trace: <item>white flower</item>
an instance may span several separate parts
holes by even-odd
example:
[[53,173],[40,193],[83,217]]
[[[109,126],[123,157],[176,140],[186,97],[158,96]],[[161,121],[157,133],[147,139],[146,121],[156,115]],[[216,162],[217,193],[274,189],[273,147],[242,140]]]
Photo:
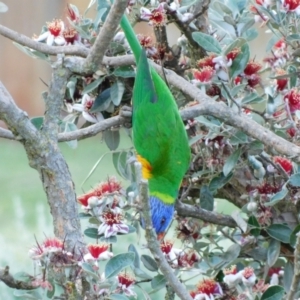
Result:
[[51,22],[47,24],[47,28],[49,29],[38,37],[34,39],[39,42],[47,40],[46,41],[47,45],[51,45],[50,46],[54,44],[61,46],[65,44],[66,43],[65,39],[62,34],[64,30],[64,22],[60,20],[56,19]]
[[93,105],[95,99],[87,94],[84,94],[82,98],[82,100],[80,104],[78,103],[74,104],[72,107],[73,110],[82,112],[82,117],[83,115],[84,119],[92,123],[97,123],[103,120],[104,118],[101,112],[94,113],[90,113],[89,111]]
[[117,235],[118,233],[122,233],[125,234],[129,232],[129,227],[122,220],[123,218],[121,214],[115,210],[111,209],[111,210],[106,211],[101,215],[100,219],[102,222],[98,229],[98,234],[100,235],[104,234],[104,237],[107,238]]

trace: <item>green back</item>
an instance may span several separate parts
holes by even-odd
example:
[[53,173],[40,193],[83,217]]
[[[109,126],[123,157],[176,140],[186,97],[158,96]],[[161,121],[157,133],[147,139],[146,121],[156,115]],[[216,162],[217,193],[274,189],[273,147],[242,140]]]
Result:
[[152,168],[152,176],[149,180],[149,185],[150,193],[157,192],[171,196],[175,199],[182,179],[189,166],[190,158],[190,152],[185,128],[178,111],[177,105],[170,91],[165,83],[153,68],[149,67],[145,51],[142,51],[138,65],[133,94],[133,141],[137,152],[151,164]]

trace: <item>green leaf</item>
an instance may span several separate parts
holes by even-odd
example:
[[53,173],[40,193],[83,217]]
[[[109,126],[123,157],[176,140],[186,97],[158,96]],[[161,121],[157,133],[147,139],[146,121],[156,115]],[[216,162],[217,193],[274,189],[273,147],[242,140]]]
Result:
[[89,237],[91,238],[98,239],[99,237],[97,228],[88,228],[84,230],[84,234]]
[[232,12],[229,7],[222,2],[220,1],[214,1],[212,4],[212,8],[213,8],[217,11],[222,13],[229,14],[229,15],[233,13]]
[[293,230],[290,237],[290,245],[294,247],[295,247],[297,238],[297,234],[300,230],[300,224],[298,224]]
[[78,215],[79,218],[90,218],[91,216],[91,214],[80,212]]
[[257,37],[258,36],[258,32],[256,28],[251,28],[247,30],[246,30],[243,35],[243,36],[247,41],[251,41]]
[[260,228],[260,225],[258,221],[255,216],[250,216],[248,220],[248,224],[252,227],[256,228]]
[[248,137],[245,133],[241,131],[237,131],[237,132],[233,134],[230,138],[230,141],[231,145],[237,145],[245,143],[248,143]]
[[267,262],[269,267],[272,267],[276,262],[279,256],[280,252],[281,243],[277,240],[273,239],[271,239],[268,249],[267,256]]
[[284,288],[287,293],[290,291],[291,284],[294,276],[294,264],[289,261],[285,264],[284,271],[283,280],[283,284]]
[[106,144],[111,151],[113,151],[117,149],[119,145],[120,141],[120,134],[119,130],[114,130],[108,129],[103,132],[103,138]]
[[125,268],[130,266],[134,264],[135,257],[135,253],[131,252],[127,253],[125,253],[117,255],[111,258],[107,263],[105,267],[105,276],[106,278],[110,278],[116,275]]
[[108,299],[115,300],[128,300],[129,298],[122,294],[111,294]]
[[48,61],[48,56],[41,52],[40,52],[19,44],[15,42],[12,43],[20,50],[24,53],[33,58],[37,58]]
[[281,191],[278,192],[272,196],[269,202],[265,202],[264,205],[267,206],[272,206],[279,202],[280,201],[284,199],[289,192],[287,188],[284,186]]
[[286,225],[282,224],[273,224],[271,225],[265,229],[269,235],[275,239],[284,243],[289,243],[290,239],[291,232],[292,232],[290,228]]
[[291,175],[289,181],[288,180],[289,184],[290,184],[296,187],[300,187],[300,173],[296,173],[296,174]]
[[82,94],[87,94],[91,92],[97,88],[102,82],[106,77],[104,76],[102,77],[101,77],[95,80],[86,86],[84,88],[82,92]]
[[240,84],[233,87],[230,92],[231,96],[234,97],[241,91],[245,89],[245,87],[249,84],[245,83],[244,84]]
[[209,128],[213,128],[220,127],[221,125],[220,121],[216,119],[212,119],[210,120],[203,116],[200,116],[195,118],[198,122],[208,127]]
[[[78,129],[76,125],[75,124],[70,122],[66,122],[65,125],[64,133],[65,132],[69,132],[76,131]],[[72,149],[75,149],[76,148],[78,144],[77,140],[71,140],[66,142],[68,146]]]
[[256,140],[252,142],[248,145],[247,146],[248,150],[248,154],[251,155],[257,155],[261,154],[261,153],[264,149],[264,144],[261,142],[257,140]]
[[231,173],[226,176],[222,173],[219,174],[219,175],[213,178],[212,179],[209,184],[209,188],[212,193],[216,192],[217,190],[221,188],[227,183],[230,181],[233,175],[232,173]]
[[41,129],[42,125],[43,125],[44,117],[33,117],[35,118],[31,118],[30,120],[33,125],[38,129]]
[[[288,74],[291,75],[289,81],[289,89],[291,89],[295,87],[297,83],[298,75],[297,68],[295,66],[291,65],[290,65],[287,70],[288,70]],[[292,75],[293,74],[295,75]]]
[[90,110],[90,113],[94,113],[106,110],[108,108],[111,101],[110,100],[110,94],[111,88],[106,88],[102,93],[97,96]]
[[99,240],[102,242],[104,242],[109,244],[113,243],[117,243],[117,237],[115,236],[111,236],[107,238],[104,237],[106,236],[101,236]]
[[210,35],[200,32],[193,32],[192,34],[192,38],[204,49],[209,52],[214,52],[212,53],[220,54],[222,51],[221,45],[219,43],[215,38]]
[[241,103],[244,104],[252,104],[261,102],[264,99],[258,95],[257,92],[253,92],[248,94],[243,98]]
[[[242,35],[255,24],[255,22],[254,18],[252,18],[248,20],[241,29],[240,32],[240,36],[244,36]],[[248,37],[247,40],[249,40]]]
[[141,258],[141,260],[146,269],[147,269],[154,272],[157,271],[158,271],[158,267],[156,262],[153,258],[148,255],[142,255]]
[[53,299],[54,294],[55,296],[56,288],[55,289],[56,285],[54,281],[54,279],[50,279],[50,277],[48,280],[52,287],[52,290],[48,290],[46,295],[48,295],[46,296],[50,299]]
[[139,255],[136,249],[133,244],[130,244],[128,248],[128,252],[133,252],[135,254],[134,267],[138,268],[139,270],[140,266],[140,262]]
[[84,271],[91,276],[96,280],[99,280],[99,277],[93,268],[89,263],[85,262],[83,262],[81,266],[83,270]]
[[223,259],[228,263],[232,263],[235,259],[237,259],[239,255],[241,250],[241,246],[237,244],[232,244],[226,251],[223,255]]
[[209,186],[203,185],[200,190],[200,206],[201,208],[209,211],[213,211],[214,205],[214,198],[212,193],[208,187]]
[[260,225],[255,216],[250,216],[248,220],[248,224],[250,228],[250,234],[252,234],[254,236],[259,236],[260,232],[261,228],[260,230]]
[[126,78],[135,77],[135,72],[132,67],[128,66],[121,66],[123,67],[119,67],[114,70],[113,74],[117,77],[121,77]]
[[239,148],[234,152],[227,158],[225,163],[223,167],[223,174],[226,176],[233,170],[237,163],[240,157],[242,150],[241,152],[241,148]]
[[111,100],[115,106],[118,106],[120,103],[122,99],[124,92],[125,88],[124,84],[120,81],[116,81],[111,87],[111,89],[110,96]]
[[230,73],[230,78],[234,79],[235,77],[243,72],[249,60],[250,55],[250,51],[248,43],[244,43],[241,48],[241,52],[239,54],[233,61],[232,66],[231,64],[229,75]]
[[144,271],[138,268],[132,267],[131,267],[133,271],[135,276],[143,279],[152,279],[152,276],[151,276]]
[[127,161],[127,152],[123,151],[119,152],[116,152],[112,153],[112,156],[113,164],[116,170],[120,176],[126,179],[127,179],[126,167]]
[[280,286],[274,285],[275,286],[270,286],[263,294],[261,298],[261,300],[282,300],[283,297],[285,293],[284,288]]
[[157,275],[152,279],[151,283],[151,287],[156,290],[160,289],[165,287],[167,282],[164,276],[164,275],[159,274]]
[[19,290],[15,289],[13,293],[14,296],[22,299],[23,300],[29,299],[32,300],[38,300],[43,299],[38,290]]
[[247,223],[242,216],[240,212],[241,211],[233,211],[231,215],[231,216],[235,221],[242,231],[245,232],[247,231],[248,224]]

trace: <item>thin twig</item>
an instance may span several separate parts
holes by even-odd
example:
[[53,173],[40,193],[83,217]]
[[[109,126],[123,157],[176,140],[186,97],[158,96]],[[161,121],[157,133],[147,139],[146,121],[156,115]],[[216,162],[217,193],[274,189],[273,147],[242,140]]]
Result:
[[[32,285],[31,282],[28,282],[17,280],[12,276],[10,275],[8,266],[7,265],[4,269],[0,269],[0,281],[1,281],[9,287],[15,289],[28,290],[32,290],[37,288],[37,287]],[[27,276],[33,279],[33,277],[29,275]]]
[[128,2],[127,0],[115,0],[108,14],[104,24],[93,45],[88,55],[84,64],[84,68],[89,70],[96,71],[98,67],[102,62],[105,53],[108,47],[110,42],[114,36],[117,29],[119,25],[121,19],[127,6]]
[[74,55],[82,57],[86,57],[89,51],[89,49],[81,46],[48,46],[47,44],[35,41],[32,39],[26,36],[6,27],[2,25],[0,25],[0,35],[1,35],[13,41],[22,45],[43,53],[51,55],[63,54],[68,55]]
[[143,214],[145,222],[146,239],[148,244],[149,249],[157,262],[161,271],[165,277],[169,284],[173,289],[179,298],[183,300],[192,300],[192,298],[184,286],[175,275],[174,272],[166,260],[161,250],[152,226],[151,211],[149,202],[148,189],[148,184],[147,180],[142,179],[139,185],[139,197],[141,202],[143,206]]
[[215,212],[208,211],[196,206],[186,204],[181,202],[182,201],[177,201],[175,205],[175,209],[177,210],[177,214],[180,216],[197,218],[209,223],[236,228],[237,225],[233,218],[227,215],[220,214]]

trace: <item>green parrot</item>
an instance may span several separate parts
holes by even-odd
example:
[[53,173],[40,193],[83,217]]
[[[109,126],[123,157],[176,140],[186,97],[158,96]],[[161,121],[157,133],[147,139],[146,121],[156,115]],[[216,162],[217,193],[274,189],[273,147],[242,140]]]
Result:
[[190,149],[188,143],[188,139],[184,125],[179,113],[175,100],[168,87],[164,81],[153,68],[149,66],[145,51],[142,48],[126,16],[123,16],[120,24],[124,32],[128,42],[134,54],[137,64],[137,71],[133,91],[133,113],[132,117],[133,131],[133,143],[137,153],[137,159],[142,165],[142,177],[148,180],[149,188],[151,210],[153,227],[159,237],[163,235],[169,226],[172,220],[174,212],[174,206],[183,177],[189,167],[190,159]]

